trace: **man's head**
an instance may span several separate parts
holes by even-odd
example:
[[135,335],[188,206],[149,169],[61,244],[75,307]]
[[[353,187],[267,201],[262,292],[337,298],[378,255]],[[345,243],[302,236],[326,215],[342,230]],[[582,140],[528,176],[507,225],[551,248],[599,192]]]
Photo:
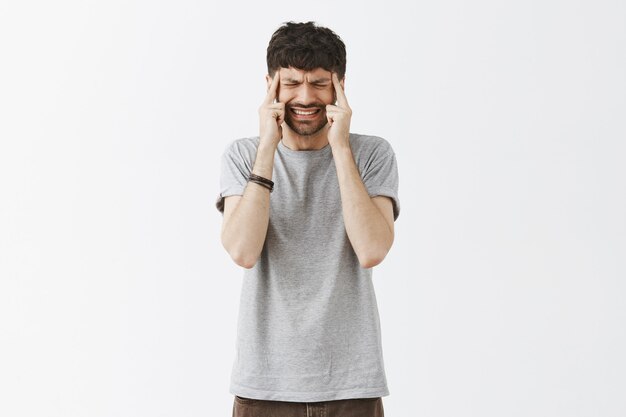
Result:
[[[315,134],[327,124],[325,106],[337,101],[331,76],[332,72],[336,72],[343,88],[346,66],[346,54],[344,42],[330,29],[318,26],[313,22],[299,23],[287,22],[273,34],[267,49],[268,88],[276,71],[280,71],[280,83],[276,100],[285,104],[285,123],[298,134],[304,136]],[[315,111],[312,116],[301,113]]]

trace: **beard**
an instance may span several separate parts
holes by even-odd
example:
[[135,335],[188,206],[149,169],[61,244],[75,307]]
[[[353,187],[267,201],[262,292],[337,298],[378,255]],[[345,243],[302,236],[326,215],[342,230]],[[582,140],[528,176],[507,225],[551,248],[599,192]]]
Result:
[[303,108],[320,108],[316,118],[312,120],[295,120],[294,116],[290,107],[287,108],[284,121],[295,133],[301,136],[310,136],[315,134],[324,128],[328,122],[325,110],[325,105],[321,104],[313,104],[315,105],[304,106],[298,105],[294,107]]

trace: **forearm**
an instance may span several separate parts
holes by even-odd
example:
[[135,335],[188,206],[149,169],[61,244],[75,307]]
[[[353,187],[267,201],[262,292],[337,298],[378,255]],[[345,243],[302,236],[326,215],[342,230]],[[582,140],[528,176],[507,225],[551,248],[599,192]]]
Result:
[[393,233],[383,215],[369,195],[362,181],[349,145],[333,148],[333,155],[337,172],[342,204],[342,210],[345,227],[349,239],[362,267],[369,268],[381,262],[389,250],[393,241]]
[[[254,182],[248,182],[241,199],[233,211],[228,221],[224,223],[222,234],[222,243],[233,259],[237,259],[242,266],[250,268],[255,264],[259,257],[265,241],[269,220],[270,198],[270,190]],[[275,146],[271,145],[260,144],[257,153],[252,173],[271,180],[273,169]]]

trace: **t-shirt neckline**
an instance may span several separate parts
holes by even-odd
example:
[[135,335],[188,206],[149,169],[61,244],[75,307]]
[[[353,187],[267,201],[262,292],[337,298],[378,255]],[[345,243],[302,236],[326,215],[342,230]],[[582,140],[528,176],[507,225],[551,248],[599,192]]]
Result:
[[278,147],[281,153],[289,156],[295,158],[306,159],[322,157],[326,156],[331,153],[331,147],[328,142],[323,148],[315,150],[303,150],[299,151],[293,150],[287,147],[282,140],[278,142]]

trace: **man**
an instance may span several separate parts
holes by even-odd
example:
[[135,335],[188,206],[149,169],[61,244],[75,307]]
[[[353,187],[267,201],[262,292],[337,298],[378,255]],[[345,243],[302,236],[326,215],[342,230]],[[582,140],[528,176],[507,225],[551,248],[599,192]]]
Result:
[[259,136],[234,140],[226,148],[222,158],[221,191],[216,205],[223,214],[221,242],[235,262],[245,268],[240,304],[236,355],[232,370],[230,392],[235,395],[233,416],[314,416],[383,416],[382,397],[389,394],[384,368],[379,318],[372,280],[372,268],[384,259],[394,240],[394,222],[399,216],[398,175],[395,154],[387,141],[379,137],[350,133],[351,111],[344,91],[346,59],[345,44],[334,32],[313,22],[301,23],[287,22],[272,35],[267,51],[267,96],[259,109],[260,125]]

